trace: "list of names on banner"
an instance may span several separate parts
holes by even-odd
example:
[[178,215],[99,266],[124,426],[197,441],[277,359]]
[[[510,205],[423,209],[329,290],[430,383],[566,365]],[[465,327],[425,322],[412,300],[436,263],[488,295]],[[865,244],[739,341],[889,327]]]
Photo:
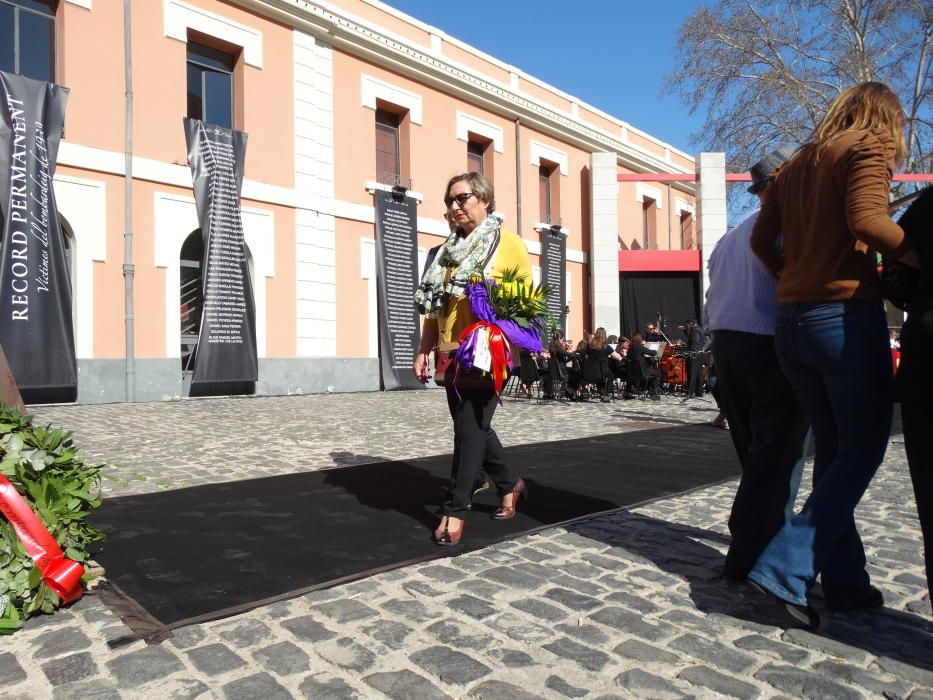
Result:
[[401,206],[390,200],[385,208],[382,233],[385,279],[385,310],[388,328],[392,342],[392,369],[408,369],[416,349],[415,344],[418,334],[417,316],[413,312],[412,294],[417,282],[415,275],[416,243],[413,218],[408,209],[412,203]]
[[208,322],[209,335],[202,340],[212,344],[241,343],[247,309],[243,283],[244,257],[242,223],[239,211],[239,198],[235,178],[235,155],[232,141],[226,138],[211,138],[211,132],[207,129],[207,136],[199,144],[200,152],[211,174],[208,186],[210,233],[204,307],[204,319]]
[[565,260],[566,242],[563,233],[547,230],[542,233],[542,281],[551,287],[552,293],[548,301],[548,306],[555,318],[562,322],[566,301],[565,278]]

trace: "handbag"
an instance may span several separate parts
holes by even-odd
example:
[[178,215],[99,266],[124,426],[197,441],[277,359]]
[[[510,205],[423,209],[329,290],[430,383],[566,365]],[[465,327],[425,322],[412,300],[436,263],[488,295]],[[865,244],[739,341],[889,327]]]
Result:
[[434,380],[437,385],[445,387],[452,386],[456,378],[456,388],[463,390],[493,390],[493,384],[492,375],[472,367],[469,371],[458,371],[458,364],[455,359],[456,351],[443,352],[439,351],[435,355],[435,367]]
[[882,296],[897,308],[903,311],[909,311],[910,304],[920,288],[920,270],[895,259],[882,256],[880,279],[881,290]]

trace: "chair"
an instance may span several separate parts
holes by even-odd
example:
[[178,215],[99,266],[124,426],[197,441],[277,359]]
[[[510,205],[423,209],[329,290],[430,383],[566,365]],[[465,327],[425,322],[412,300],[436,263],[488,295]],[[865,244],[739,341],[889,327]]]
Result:
[[559,358],[551,357],[547,362],[547,367],[540,370],[543,374],[542,379],[539,385],[543,389],[538,401],[547,400],[563,401],[567,390],[567,369],[560,360]]
[[604,359],[594,355],[585,355],[582,360],[581,367],[582,385],[583,391],[589,400],[593,393],[592,389],[595,387],[600,398],[611,398],[611,391],[609,384],[612,377],[608,371],[608,367]]
[[[524,397],[530,400],[535,389],[535,385],[539,384],[540,377],[537,365],[534,357],[529,353],[522,351],[520,355],[521,364],[518,369],[518,374],[519,382],[516,384],[515,393],[516,398]],[[540,386],[538,386],[537,390],[540,395]]]
[[635,358],[631,358],[626,364],[626,382],[625,393],[644,400],[647,396],[647,387],[648,379],[644,368],[640,362]]

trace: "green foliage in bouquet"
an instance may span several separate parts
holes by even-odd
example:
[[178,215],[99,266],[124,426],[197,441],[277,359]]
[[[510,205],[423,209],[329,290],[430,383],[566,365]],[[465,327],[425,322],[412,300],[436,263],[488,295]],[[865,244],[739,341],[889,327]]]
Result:
[[[104,538],[103,534],[88,525],[84,520],[91,510],[100,506],[100,467],[88,465],[79,457],[70,433],[63,430],[33,426],[31,417],[11,408],[0,406],[0,473],[7,477],[44,524],[67,558],[83,563],[88,561],[86,547],[90,542]],[[59,598],[42,580],[41,572],[28,555],[11,524],[0,514],[0,633],[10,633],[19,628],[27,617],[38,612],[51,613],[61,604]]]
[[549,285],[542,283],[535,287],[517,268],[506,268],[500,280],[488,279],[486,285],[489,302],[497,318],[511,320],[523,328],[530,328],[534,325],[539,330],[552,324],[552,315],[546,303],[553,291]]

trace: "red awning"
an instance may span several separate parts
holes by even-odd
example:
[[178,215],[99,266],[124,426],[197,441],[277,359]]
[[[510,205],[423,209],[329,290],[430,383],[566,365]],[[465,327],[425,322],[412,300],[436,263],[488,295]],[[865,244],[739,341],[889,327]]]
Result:
[[701,256],[699,250],[620,250],[618,258],[619,272],[699,272],[701,268]]

